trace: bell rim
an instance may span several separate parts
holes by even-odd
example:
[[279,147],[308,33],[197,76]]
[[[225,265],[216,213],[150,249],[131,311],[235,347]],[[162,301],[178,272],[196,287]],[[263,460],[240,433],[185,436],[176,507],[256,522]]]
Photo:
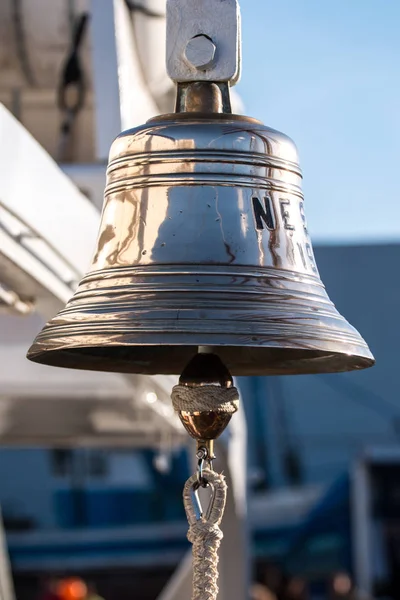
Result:
[[[246,371],[261,375],[274,372],[269,364],[280,362],[271,354],[292,353],[290,369],[285,358],[286,372],[335,372],[372,366],[373,358],[367,345],[356,329],[343,318],[330,300],[318,275],[260,267],[204,265],[194,273],[186,265],[143,265],[112,268],[89,272],[82,280],[70,302],[40,332],[28,353],[28,358],[37,362],[60,364],[77,368],[77,362],[70,353],[81,354],[87,369],[90,361],[84,354],[103,352],[95,349],[109,348],[110,361],[99,369],[118,372],[124,352],[130,354],[129,364],[123,363],[120,372],[142,372],[179,374],[188,361],[188,353],[195,353],[198,346],[215,346],[233,374],[246,374],[241,366],[246,365]],[[152,366],[142,368],[140,352]],[[166,366],[169,351],[174,369]],[[293,364],[295,359],[301,359],[300,367]],[[321,360],[312,364],[313,354]],[[115,359],[118,368],[109,364]]]
[[[237,340],[237,344],[222,343],[216,339],[200,337],[196,338],[196,344],[182,340],[172,343],[167,340],[162,345],[138,340],[134,342],[113,340],[108,336],[98,334],[97,345],[82,344],[77,341],[67,344],[65,340],[48,342],[35,341],[27,353],[27,358],[33,362],[54,366],[84,370],[153,375],[158,374],[179,375],[185,365],[196,353],[199,346],[209,346],[215,349],[215,353],[222,359],[234,376],[246,375],[250,376],[316,374],[354,371],[372,367],[375,363],[375,359],[366,344],[360,344],[352,352],[341,350],[338,344],[335,350],[324,348],[314,340],[313,347],[306,348],[302,339],[303,345],[279,345],[271,341],[265,341],[263,345],[251,343],[244,344],[242,340]],[[112,357],[114,349],[125,351],[135,350],[136,362],[129,360],[122,362]],[[162,360],[153,355],[155,351],[168,362],[170,353],[174,353],[177,349],[180,353],[179,367],[166,367]],[[261,355],[272,356],[290,354],[290,360],[277,361],[267,365]],[[250,359],[245,363],[240,363],[230,357],[239,353],[249,353]],[[147,352],[152,355],[151,364],[144,365]],[[95,355],[100,348],[100,354],[109,355],[109,360]],[[343,343],[347,348],[349,344]]]

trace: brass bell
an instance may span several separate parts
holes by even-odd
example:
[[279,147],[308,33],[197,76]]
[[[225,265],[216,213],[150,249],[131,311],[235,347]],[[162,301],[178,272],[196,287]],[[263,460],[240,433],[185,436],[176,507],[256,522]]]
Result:
[[328,297],[319,276],[307,228],[301,184],[302,177],[295,145],[287,136],[251,118],[225,113],[216,84],[192,85],[186,89],[182,112],[157,117],[138,127],[121,133],[114,142],[110,152],[103,210],[98,241],[91,268],[64,309],[46,325],[29,350],[28,358],[39,363],[72,368],[147,374],[179,374],[201,345],[211,347],[234,375],[294,374],[344,371],[369,367],[375,362],[368,347],[357,331],[339,314]]

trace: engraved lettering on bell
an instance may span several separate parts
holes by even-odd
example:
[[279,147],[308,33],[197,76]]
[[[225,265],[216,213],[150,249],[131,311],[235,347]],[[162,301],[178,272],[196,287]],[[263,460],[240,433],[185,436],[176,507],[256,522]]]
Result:
[[311,268],[315,273],[319,273],[318,272],[315,262],[313,251],[310,243],[306,243],[305,246],[308,258],[309,258]]
[[289,138],[253,119],[227,114],[184,113],[158,117],[137,128],[121,133],[112,145],[107,173],[104,207],[97,246],[90,270],[65,308],[39,334],[29,352],[29,358],[38,362],[68,367],[134,373],[179,373],[201,346],[212,346],[233,375],[310,373],[341,371],[364,368],[373,364],[373,357],[361,336],[337,311],[329,299],[317,272],[303,208],[302,178],[295,146]]
[[295,230],[295,226],[290,222],[290,213],[287,207],[290,207],[290,200],[288,199],[282,199],[282,198],[279,200],[280,204],[280,210],[284,225],[284,228],[288,230]]
[[303,223],[303,227],[305,235],[308,236],[308,229],[305,215],[304,208],[304,202],[301,201],[299,204],[301,217]]
[[270,196],[264,196],[262,205],[261,201],[256,197],[252,198],[253,211],[257,230],[263,230],[265,225],[268,230],[275,230],[275,220]]

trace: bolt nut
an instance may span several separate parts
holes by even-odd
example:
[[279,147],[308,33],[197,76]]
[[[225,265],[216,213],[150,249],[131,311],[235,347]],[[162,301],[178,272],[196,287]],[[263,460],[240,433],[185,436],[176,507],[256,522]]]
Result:
[[187,61],[194,67],[200,70],[204,70],[213,66],[216,51],[216,47],[212,40],[207,35],[200,34],[190,39],[187,44],[185,50],[185,56]]

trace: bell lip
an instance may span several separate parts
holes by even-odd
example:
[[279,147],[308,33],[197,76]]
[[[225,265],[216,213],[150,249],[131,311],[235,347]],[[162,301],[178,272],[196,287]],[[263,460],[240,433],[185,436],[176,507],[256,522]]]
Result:
[[220,113],[186,112],[182,112],[180,113],[168,113],[155,116],[146,121],[146,124],[153,124],[166,121],[213,121],[211,122],[220,121],[239,121],[264,126],[263,122],[255,118],[233,113]]
[[[82,370],[149,375],[180,375],[185,365],[196,354],[198,346],[193,344],[177,343],[156,344],[152,343],[87,345],[71,345],[67,347],[62,343],[50,350],[44,343],[35,341],[27,353],[27,357],[30,361],[45,365]],[[375,364],[375,360],[367,345],[358,347],[358,352],[351,353],[342,351],[318,350],[303,347],[270,345],[218,344],[214,342],[209,344],[205,343],[198,344],[211,346],[227,367],[233,376],[305,375],[346,372],[368,368]],[[282,366],[272,364],[268,367],[268,363],[258,357],[247,364],[240,364],[229,358],[229,352],[254,351],[265,355],[289,352],[304,357],[299,359],[294,358]],[[139,357],[147,350],[162,349],[167,363],[169,353],[179,348],[183,352],[178,361],[179,367],[170,367],[156,359],[150,364],[141,364]],[[114,348],[137,349],[138,353],[137,362],[125,362],[121,367],[121,361],[111,356]],[[99,358],[89,352],[107,348],[110,353],[109,358]]]

